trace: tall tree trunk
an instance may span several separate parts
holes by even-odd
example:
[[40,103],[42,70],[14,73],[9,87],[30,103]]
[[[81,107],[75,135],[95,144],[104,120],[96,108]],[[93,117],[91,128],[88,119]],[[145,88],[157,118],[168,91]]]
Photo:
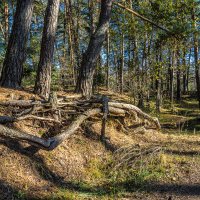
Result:
[[90,41],[87,50],[83,55],[83,57],[80,71],[76,86],[76,92],[78,93],[82,93],[83,96],[88,99],[92,96],[93,79],[95,71],[95,64],[100,54],[101,49],[109,26],[109,22],[111,13],[112,0],[102,0],[101,3],[101,11],[99,21],[97,28],[95,32],[90,39]]
[[124,67],[124,34],[122,34],[121,50],[121,61],[119,71],[119,80],[120,94],[123,94],[123,91],[124,87],[123,89],[124,79],[123,73]]
[[5,40],[6,44],[8,44],[9,34],[9,9],[8,4],[5,0],[4,2],[4,22],[5,26],[4,24],[5,28]]
[[191,47],[190,50],[188,61],[187,72],[186,80],[186,84],[187,92],[189,92],[189,85],[190,71],[190,67],[191,53]]
[[169,54],[168,52],[168,67],[167,82],[167,89],[168,93],[167,94],[169,98],[170,96],[170,77],[172,66],[171,59],[172,61],[171,56],[171,52],[172,51],[168,50]]
[[37,75],[35,85],[35,93],[36,93],[42,96],[47,99],[49,98],[50,91],[51,77],[51,71],[53,59],[54,49],[55,38],[56,34],[57,22],[59,10],[60,0],[49,0],[48,3],[46,10],[44,21],[44,26],[42,40],[40,54],[40,60],[38,66]]
[[160,48],[160,56],[159,56],[157,51],[156,55],[157,53],[156,58],[156,62],[158,63],[156,63],[158,68],[157,69],[156,85],[157,90],[156,93],[156,110],[159,114],[160,113],[161,101],[161,69],[162,55],[162,51]]
[[176,58],[177,62],[176,60],[177,66],[177,90],[176,93],[177,91],[176,100],[179,101],[181,100],[181,77],[180,62],[180,53],[178,49],[176,52]]
[[107,52],[106,67],[106,89],[109,90],[109,62],[110,54],[109,56],[110,52],[110,40],[109,29],[107,32],[107,45],[106,43],[107,47]]
[[183,93],[185,96],[187,89],[187,81],[186,83],[187,79],[187,73],[186,58],[186,50],[184,47],[183,54],[183,65],[184,69],[183,74]]
[[81,54],[79,46],[79,41],[80,43],[79,39],[80,25],[80,15],[81,17],[80,12],[81,14],[80,9],[79,0],[77,0],[76,5],[77,5],[76,12],[76,20],[73,21],[73,24],[76,24],[76,27],[74,27],[74,40],[75,56],[76,66],[75,70],[76,78],[76,84],[77,82],[77,76],[79,75],[77,75],[80,68],[81,58]]
[[0,85],[5,87],[16,88],[20,88],[21,86],[22,77],[23,73],[23,65],[25,61],[25,53],[27,40],[30,28],[31,21],[33,10],[33,0],[18,0],[17,2],[16,13],[15,13],[13,25],[12,30],[8,44],[7,50],[3,66],[1,79],[0,80]]
[[74,86],[76,82],[75,73],[75,64],[74,47],[74,34],[72,26],[73,26],[73,22],[72,17],[73,19],[72,13],[72,9],[71,0],[65,0],[66,10],[67,21],[68,29],[68,51],[70,60],[69,64],[70,72],[72,74],[73,82]]
[[194,50],[194,54],[195,70],[196,83],[197,91],[197,99],[199,103],[199,109],[200,107],[200,72],[198,60],[198,35],[196,22],[195,9],[193,8],[192,18],[194,31],[193,36]]
[[173,50],[172,57],[170,74],[170,95],[171,109],[173,109],[174,97],[174,73],[175,59],[175,50]]

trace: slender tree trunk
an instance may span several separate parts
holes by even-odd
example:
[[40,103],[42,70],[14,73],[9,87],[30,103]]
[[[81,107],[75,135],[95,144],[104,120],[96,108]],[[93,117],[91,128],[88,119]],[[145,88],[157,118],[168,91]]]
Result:
[[2,75],[0,81],[0,85],[5,87],[14,88],[20,88],[23,74],[23,65],[25,61],[25,57],[26,45],[29,32],[33,10],[33,0],[18,0],[17,2],[16,13],[15,13],[13,25],[12,30],[8,44],[5,58],[2,71]]
[[193,23],[194,32],[193,35],[194,50],[194,54],[195,70],[196,83],[197,91],[197,99],[199,103],[199,109],[200,107],[200,72],[198,60],[198,35],[196,21],[195,10],[193,9],[192,17]]
[[179,50],[177,50],[176,55],[177,70],[177,89],[176,93],[177,91],[176,100],[179,101],[181,100],[181,77],[180,62],[180,54]]
[[67,21],[68,39],[68,47],[69,47],[68,49],[70,65],[69,64],[70,71],[72,75],[73,81],[74,86],[76,82],[75,67],[75,63],[74,46],[74,32],[72,27],[73,25],[72,15],[72,11],[71,0],[65,0],[66,10]]
[[103,43],[105,39],[107,30],[108,30],[110,17],[111,13],[112,0],[102,0],[101,3],[101,11],[99,21],[97,28],[95,32],[90,39],[90,41],[87,50],[83,55],[83,57],[80,71],[76,86],[76,92],[78,93],[82,93],[83,96],[88,99],[92,96],[93,79],[95,71],[95,64],[100,54],[101,49],[103,45]]
[[[156,63],[158,67],[157,70],[156,86],[157,87],[156,96],[156,109],[157,113],[160,113],[161,101],[161,67],[162,57],[162,53],[160,53],[160,59],[158,53],[158,51],[156,57],[157,62],[158,63]],[[160,48],[160,52],[162,52],[161,50]]]
[[53,59],[54,49],[55,38],[56,32],[58,15],[59,11],[60,0],[49,0],[48,3],[46,10],[44,22],[44,26],[42,39],[40,55],[40,60],[38,66],[37,75],[35,85],[35,93],[36,93],[42,96],[47,99],[49,98],[50,91],[51,77],[51,71]]
[[106,89],[109,90],[109,59],[110,55],[109,57],[110,51],[110,40],[109,29],[107,32],[107,45],[106,43],[107,47],[107,53],[106,68]]
[[168,60],[168,68],[167,81],[167,88],[168,94],[167,92],[168,96],[169,98],[170,96],[170,77],[172,65],[171,60],[172,60],[171,57],[171,52],[169,49]]
[[79,31],[80,27],[80,17],[81,17],[80,13],[80,9],[79,0],[77,0],[76,5],[77,5],[76,12],[76,20],[74,20],[73,24],[76,24],[76,27],[74,27],[74,41],[75,55],[76,65],[75,72],[76,78],[76,82],[77,84],[78,73],[80,68],[81,58],[81,54],[79,46],[79,35],[80,29]]
[[186,50],[184,47],[183,54],[183,65],[184,69],[183,74],[183,93],[185,96],[187,89],[187,81],[186,83],[187,79],[187,73],[186,58]]
[[123,74],[124,66],[124,34],[122,34],[122,38],[121,49],[121,61],[119,71],[119,82],[120,86],[119,84],[120,90],[120,94],[123,94],[123,91],[124,87],[123,89],[124,78]]
[[173,50],[172,57],[172,61],[170,62],[172,62],[171,66],[170,75],[170,97],[171,107],[173,110],[174,96],[174,73],[175,59],[175,50]]
[[183,54],[183,69],[184,67],[183,76],[183,93],[185,96],[187,89],[187,73],[186,58],[186,50],[184,47]]
[[191,53],[191,47],[190,50],[188,62],[187,70],[186,83],[187,92],[189,92],[189,85],[190,71],[190,67]]
[[63,28],[63,57],[61,69],[62,73],[63,76],[64,70],[66,70],[67,54],[66,50],[67,46],[66,48],[67,44],[67,38],[66,40],[67,34],[67,6],[65,1],[64,13],[64,17]]
[[114,58],[113,62],[115,71],[115,81],[114,90],[117,91],[118,91],[118,70],[119,72],[118,68],[117,55],[117,51],[116,53],[114,49],[113,51],[113,60]]

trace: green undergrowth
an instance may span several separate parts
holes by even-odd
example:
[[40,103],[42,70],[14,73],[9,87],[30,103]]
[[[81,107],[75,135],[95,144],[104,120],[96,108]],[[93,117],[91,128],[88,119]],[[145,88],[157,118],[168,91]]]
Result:
[[200,134],[200,110],[198,106],[198,101],[195,99],[189,96],[183,96],[182,100],[179,102],[174,101],[173,108],[171,105],[169,100],[164,100],[161,107],[161,111],[159,114],[156,110],[155,103],[155,101],[151,101],[150,104],[150,109],[144,109],[146,108],[142,109],[147,112],[152,116],[154,116],[158,118],[164,131],[167,131],[167,133],[178,134],[187,134],[191,135],[196,134]]
[[131,192],[143,190],[147,189],[150,182],[155,181],[159,181],[165,177],[168,172],[172,173],[172,169],[169,168],[172,167],[166,159],[166,156],[162,153],[153,158],[147,163],[143,162],[142,158],[135,163],[135,167],[124,166],[116,170],[113,166],[114,161],[112,157],[102,163],[97,159],[90,161],[87,167],[87,172],[89,180],[85,182],[73,182],[74,189],[70,190],[67,188],[59,188],[57,192],[54,193],[52,199],[67,199],[71,200],[82,199],[104,199],[106,200],[119,198],[124,196],[127,192]]

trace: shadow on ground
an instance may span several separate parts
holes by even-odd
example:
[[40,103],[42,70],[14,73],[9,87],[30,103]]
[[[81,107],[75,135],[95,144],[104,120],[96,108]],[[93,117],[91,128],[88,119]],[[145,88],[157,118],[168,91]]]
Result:
[[[31,159],[31,161],[35,162],[37,167],[36,168],[41,178],[47,181],[57,187],[60,188],[69,190],[73,192],[82,193],[88,194],[101,197],[101,196],[113,194],[117,194],[121,192],[132,192],[139,191],[163,194],[169,193],[173,195],[183,196],[187,195],[194,196],[200,196],[200,185],[175,184],[166,184],[150,183],[146,183],[142,185],[138,185],[132,180],[124,182],[112,182],[97,186],[90,186],[86,184],[82,183],[66,182],[64,178],[53,172],[46,165],[44,159],[38,155],[34,154],[39,150],[33,147],[26,149],[23,148],[17,141],[7,140],[1,140],[0,143],[12,150],[26,156]],[[9,183],[3,182],[5,181],[0,180],[0,199],[20,199],[20,188],[15,188]],[[23,197],[23,199],[36,199],[36,197],[30,195],[27,197]],[[197,152],[189,152],[189,155],[197,154]],[[175,153],[181,154],[185,152],[170,152]]]

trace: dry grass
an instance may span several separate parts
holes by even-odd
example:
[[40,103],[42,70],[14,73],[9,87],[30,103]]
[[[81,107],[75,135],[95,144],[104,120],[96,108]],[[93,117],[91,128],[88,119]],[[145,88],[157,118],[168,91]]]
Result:
[[[0,138],[0,198],[5,199],[6,194],[11,199],[15,193],[15,199],[23,199],[27,194],[30,198],[45,199],[57,199],[113,199],[113,196],[104,196],[96,193],[97,189],[93,191],[90,187],[108,184],[104,167],[112,159],[112,153],[106,149],[104,145],[97,140],[87,137],[82,133],[85,131],[80,129],[75,135],[52,152],[48,152],[41,150],[34,154],[29,151],[24,151],[24,148],[30,145]],[[133,132],[125,133],[118,123],[110,118],[106,131],[107,135],[110,139],[111,143],[119,148],[135,147],[139,146],[145,148],[158,146],[163,149],[161,162],[167,164],[165,170],[169,170],[164,178],[161,182],[166,183],[199,184],[200,176],[199,171],[200,171],[198,154],[200,153],[200,137],[197,135],[190,136],[186,135],[169,134],[164,131],[163,133],[153,130],[149,130],[142,134],[136,134]],[[19,129],[33,134],[40,135],[48,131],[48,127],[36,121],[27,120],[13,124]],[[10,94],[14,94],[14,99],[25,99],[40,98],[28,92],[0,88],[0,100],[3,101],[11,98]],[[92,123],[91,128],[96,135],[100,135],[101,123],[91,119]],[[122,101],[130,102],[129,97],[116,95],[109,93],[113,99],[119,99]],[[59,92],[59,95],[65,97],[78,98],[72,93]],[[133,194],[128,194],[124,199],[139,199],[143,193],[137,195],[133,198]],[[4,115],[11,113],[11,108],[1,108],[0,112]],[[162,199],[161,196],[154,193],[155,199]],[[147,195],[144,199],[152,199]],[[132,123],[130,120],[125,123]],[[121,196],[119,199],[123,199]]]

